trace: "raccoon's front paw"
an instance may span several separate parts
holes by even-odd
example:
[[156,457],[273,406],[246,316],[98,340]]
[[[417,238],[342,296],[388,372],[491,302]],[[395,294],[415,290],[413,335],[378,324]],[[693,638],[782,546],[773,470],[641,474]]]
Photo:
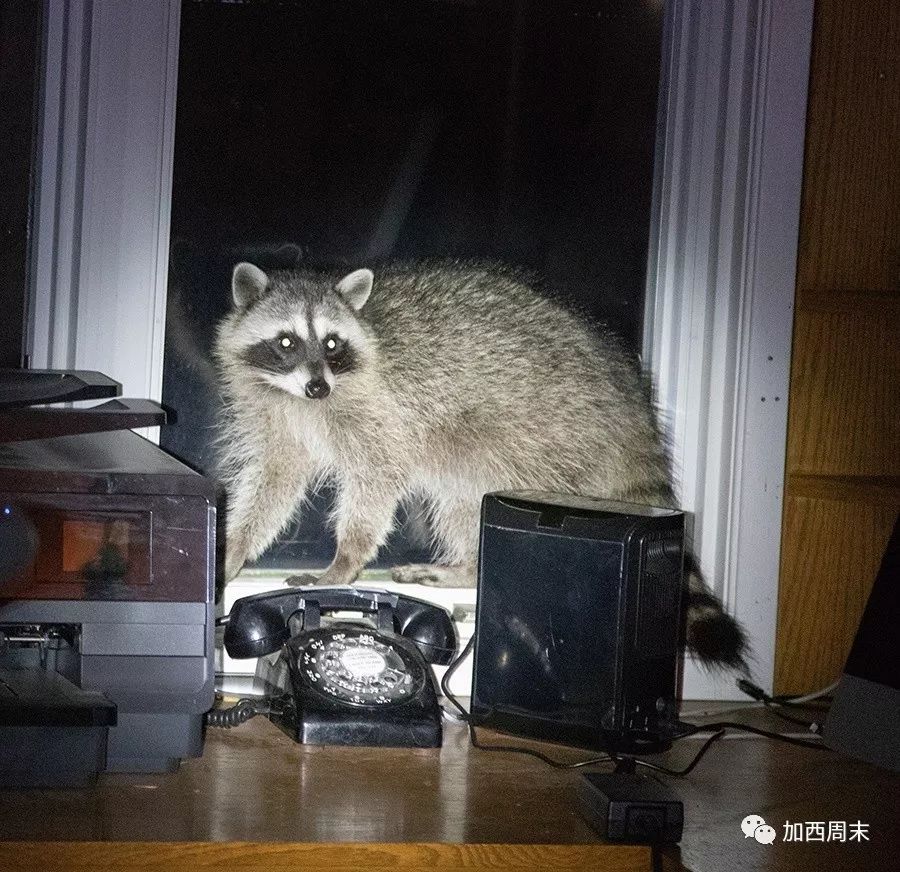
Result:
[[[338,587],[352,584],[355,580],[359,573],[340,569],[335,567],[330,567],[317,578],[313,579],[310,583],[320,587]],[[312,578],[312,576],[306,576],[306,578]]]
[[445,566],[429,564],[410,564],[393,568],[391,572],[393,580],[399,583],[414,584],[421,584],[427,586],[444,588],[475,587],[475,575],[472,569],[461,566]]
[[290,576],[285,579],[285,584],[289,587],[306,587],[319,585],[319,579],[316,577],[308,573],[304,573]]
[[243,568],[245,561],[245,552],[228,548],[226,552],[223,575],[223,579],[225,583],[229,582],[235,578]]

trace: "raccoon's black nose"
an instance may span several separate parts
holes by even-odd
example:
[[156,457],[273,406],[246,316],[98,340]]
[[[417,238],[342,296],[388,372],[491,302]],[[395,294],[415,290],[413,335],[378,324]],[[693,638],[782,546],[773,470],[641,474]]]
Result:
[[306,396],[312,399],[319,399],[327,397],[330,393],[330,388],[327,382],[322,378],[317,378],[309,381],[305,387],[305,392]]

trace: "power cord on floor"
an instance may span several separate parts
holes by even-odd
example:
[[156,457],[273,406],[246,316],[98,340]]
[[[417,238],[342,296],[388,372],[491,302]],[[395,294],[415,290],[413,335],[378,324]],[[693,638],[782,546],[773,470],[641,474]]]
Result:
[[[824,744],[762,729],[744,724],[725,721],[703,725],[679,722],[680,731],[673,737],[673,741],[707,731],[712,732],[690,762],[682,769],[676,770],[630,755],[607,754],[572,763],[557,760],[534,749],[510,745],[485,745],[479,741],[470,712],[465,709],[449,688],[450,678],[471,652],[475,641],[474,635],[443,675],[440,684],[444,696],[460,713],[459,719],[467,724],[470,740],[473,746],[481,750],[525,754],[536,758],[557,769],[575,769],[612,762],[617,764],[617,768],[629,768],[639,766],[674,777],[684,777],[694,769],[710,748],[730,730],[753,734],[794,745],[819,750],[831,750]],[[801,725],[809,727],[807,723],[798,720]]]
[[784,711],[785,707],[797,707],[812,703],[825,697],[836,687],[836,683],[831,685],[818,692],[801,697],[785,696],[772,696],[766,693],[762,688],[745,678],[737,680],[737,686],[742,692],[761,704],[775,716],[786,722],[803,727],[816,735],[820,735],[822,730],[822,724],[817,721],[811,721],[799,718]]

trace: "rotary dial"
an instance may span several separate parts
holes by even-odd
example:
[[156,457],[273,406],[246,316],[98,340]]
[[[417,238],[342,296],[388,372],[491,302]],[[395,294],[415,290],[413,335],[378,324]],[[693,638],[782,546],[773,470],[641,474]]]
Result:
[[402,648],[392,643],[389,637],[377,633],[349,629],[340,631],[324,630],[315,632],[303,645],[297,655],[297,665],[303,680],[319,691],[343,702],[366,706],[378,706],[396,704],[413,697],[419,689],[424,678],[421,668]]

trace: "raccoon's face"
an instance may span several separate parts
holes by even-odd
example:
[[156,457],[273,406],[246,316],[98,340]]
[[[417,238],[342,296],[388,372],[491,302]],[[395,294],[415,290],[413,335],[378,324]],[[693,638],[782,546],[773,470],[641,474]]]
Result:
[[356,372],[365,364],[370,340],[356,314],[366,302],[372,289],[373,275],[370,270],[361,269],[351,273],[333,286],[299,272],[268,275],[252,264],[240,262],[233,271],[232,288],[239,319],[234,330],[231,352],[264,383],[306,400],[325,400],[336,389],[342,377]]

